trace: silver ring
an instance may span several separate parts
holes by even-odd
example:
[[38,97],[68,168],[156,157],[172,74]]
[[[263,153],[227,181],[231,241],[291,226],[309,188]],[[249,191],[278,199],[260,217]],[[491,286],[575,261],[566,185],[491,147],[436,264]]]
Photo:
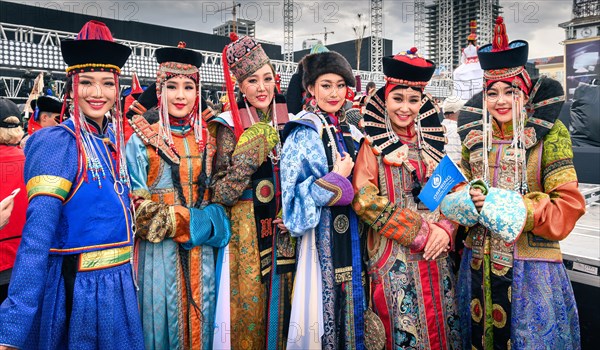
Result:
[[122,185],[121,181],[115,181],[113,185],[115,191],[118,195],[122,195],[123,194],[125,189],[123,183]]

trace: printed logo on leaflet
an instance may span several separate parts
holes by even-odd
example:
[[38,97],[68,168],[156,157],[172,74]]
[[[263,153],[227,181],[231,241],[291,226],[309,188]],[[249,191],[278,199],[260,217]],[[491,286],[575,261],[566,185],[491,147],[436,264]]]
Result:
[[442,182],[442,177],[438,174],[437,174],[433,177],[432,182],[433,180],[432,186],[433,184],[433,188],[438,188]]

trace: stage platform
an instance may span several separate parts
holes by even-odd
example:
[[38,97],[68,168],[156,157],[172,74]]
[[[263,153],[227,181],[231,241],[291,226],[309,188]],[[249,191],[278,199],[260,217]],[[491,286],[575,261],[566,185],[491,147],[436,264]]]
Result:
[[600,184],[580,184],[580,190],[585,197],[587,206],[586,214],[579,220],[571,234],[561,242],[561,247],[564,263],[572,283],[577,303],[580,320],[581,331],[582,349],[597,349],[600,342],[600,334],[597,328],[600,323]]

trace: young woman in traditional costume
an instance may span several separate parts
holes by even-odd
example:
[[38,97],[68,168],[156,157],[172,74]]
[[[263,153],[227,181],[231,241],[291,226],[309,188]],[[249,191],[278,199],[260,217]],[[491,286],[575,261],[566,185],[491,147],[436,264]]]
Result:
[[455,281],[447,251],[451,248],[456,226],[439,214],[439,210],[431,211],[419,200],[418,195],[443,156],[444,138],[438,115],[440,111],[430,95],[423,92],[435,69],[435,64],[417,54],[416,47],[396,55],[382,58],[386,84],[370,98],[364,117],[366,141],[361,148],[355,165],[353,185],[356,191],[353,206],[360,219],[371,227],[367,236],[368,272],[371,278],[371,299],[373,308],[382,321],[385,329],[385,349],[461,349],[455,292]]
[[532,81],[524,67],[527,61],[528,43],[519,39],[509,43],[503,21],[500,16],[496,22],[493,42],[478,49],[479,60],[484,71],[484,91],[470,99],[460,113],[458,130],[463,142],[463,156],[461,166],[470,183],[462,190],[447,196],[442,203],[442,212],[449,218],[469,228],[459,275],[458,297],[465,348],[482,349],[502,348],[523,349],[580,349],[578,314],[571,285],[562,262],[559,241],[567,237],[585,210],[585,202],[578,189],[569,132],[557,118],[564,100],[564,91],[557,81],[543,77]]
[[178,47],[156,49],[156,57],[159,64],[156,83],[159,111],[159,121],[151,126],[140,114],[130,120],[135,133],[127,144],[127,160],[131,175],[136,213],[137,234],[141,239],[136,247],[139,299],[146,349],[211,349],[216,299],[215,248],[225,247],[230,237],[230,229],[225,210],[222,206],[207,203],[205,195],[206,184],[210,174],[210,154],[214,147],[214,140],[209,137],[203,117],[213,115],[208,111],[202,113],[201,87],[199,69],[203,59],[200,53],[185,48],[185,44],[181,41]]
[[72,99],[69,119],[57,127],[45,128],[32,135],[27,143],[25,173],[29,202],[28,216],[13,272],[8,298],[0,307],[0,348],[47,349],[83,348],[88,349],[143,349],[143,337],[131,265],[133,234],[129,195],[129,175],[126,168],[122,129],[122,117],[120,113],[118,76],[131,52],[131,48],[115,43],[109,30],[102,22],[91,21],[85,24],[75,40],[62,40],[61,49],[67,68],[68,81],[65,96]]
[[303,73],[302,82],[309,100],[305,108],[286,128],[287,135],[282,154],[283,220],[293,236],[301,237],[301,255],[298,262],[292,310],[288,348],[303,349],[364,349],[363,315],[365,302],[362,281],[361,252],[357,218],[350,205],[354,194],[350,180],[353,164],[361,135],[359,131],[347,123],[343,107],[349,87],[355,86],[355,79],[348,61],[338,53],[329,51],[307,55],[301,62]]
[[[281,201],[279,160],[281,152],[280,131],[289,118],[284,97],[275,92],[276,76],[269,59],[259,43],[245,36],[238,39],[232,34],[232,42],[224,48],[223,55],[224,73],[231,110],[219,115],[209,126],[217,139],[217,147],[212,185],[212,201],[229,207],[232,226],[232,237],[228,249],[228,267],[222,272],[222,278],[229,281],[229,289],[224,282],[219,289],[219,299],[221,315],[217,317],[215,346],[227,344],[230,333],[231,347],[237,349],[281,349],[285,347],[288,327],[293,268],[295,264],[295,246],[280,217]],[[237,100],[234,95],[234,86],[230,72],[235,78],[243,98]]]

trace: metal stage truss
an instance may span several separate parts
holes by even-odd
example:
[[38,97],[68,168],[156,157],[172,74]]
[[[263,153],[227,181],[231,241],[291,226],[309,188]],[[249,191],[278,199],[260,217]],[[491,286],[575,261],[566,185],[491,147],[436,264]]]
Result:
[[[60,51],[60,40],[74,38],[77,33],[71,33],[6,23],[0,23],[0,82],[4,86],[0,86],[1,95],[14,99],[25,99],[29,91],[23,92],[24,82],[41,72],[51,74],[54,79],[58,81],[64,80],[66,66],[63,61]],[[122,87],[126,88],[134,68],[139,78],[143,81],[151,81],[155,79],[158,66],[154,57],[155,50],[163,46],[150,43],[130,41],[116,39],[116,41],[132,48],[133,52],[122,71],[123,83]],[[203,63],[200,69],[203,85],[215,89],[223,89],[224,83],[221,59],[223,53],[197,50],[203,54]],[[278,60],[271,60],[277,74],[281,76],[282,89],[286,89],[292,74],[296,71],[297,63]],[[382,74],[363,71],[354,71],[356,75],[360,75],[363,81],[373,81],[379,86],[384,84]]]

